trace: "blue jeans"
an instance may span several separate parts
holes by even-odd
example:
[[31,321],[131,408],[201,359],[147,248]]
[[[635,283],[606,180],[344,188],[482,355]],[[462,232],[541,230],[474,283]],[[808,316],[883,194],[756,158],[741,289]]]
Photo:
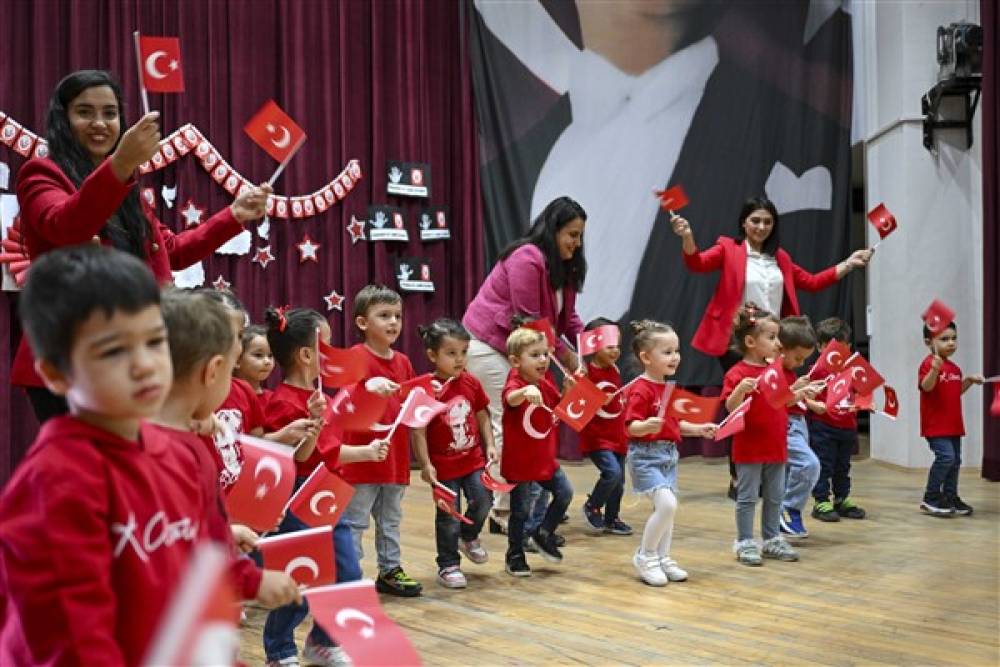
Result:
[[530,482],[529,505],[530,509],[524,525],[524,533],[529,536],[541,525],[551,497],[550,493],[542,488],[537,482]]
[[[305,618],[309,612],[308,603],[299,604],[291,604],[272,610],[267,616],[263,630],[263,647],[268,661],[275,661],[298,654],[294,638],[294,630]],[[362,575],[360,565],[356,557],[351,532],[342,516],[334,528],[333,537],[336,567],[336,582],[341,583],[360,580]],[[278,534],[290,533],[310,528],[291,513],[287,512],[278,529]],[[315,621],[308,637],[312,643],[326,646],[337,645]],[[303,483],[305,478],[299,478],[296,483],[296,489]]]
[[950,437],[933,437],[927,438],[928,443],[935,456],[934,461],[929,469],[926,494],[942,494],[954,496],[958,496],[958,479],[961,462],[961,437],[954,436]]
[[620,506],[624,488],[624,474],[625,456],[609,450],[598,450],[591,452],[588,456],[601,473],[591,493],[588,506],[604,510],[604,524],[611,525],[619,516]]
[[[573,496],[572,486],[562,469],[558,467],[550,479],[535,482],[542,488],[552,493],[552,500],[548,505],[541,523],[537,530],[550,534],[554,532],[570,504]],[[525,534],[525,525],[530,509],[530,498],[531,482],[521,482],[511,492],[511,512],[508,524],[508,541],[507,560],[516,555],[523,555],[523,545]]]
[[783,504],[784,509],[801,511],[805,505],[820,476],[820,461],[810,447],[808,427],[804,416],[790,415],[787,433],[787,448],[788,458],[786,468],[785,490]]
[[437,564],[440,569],[461,564],[458,549],[459,538],[467,542],[478,538],[481,530],[492,504],[491,494],[482,484],[480,477],[481,469],[462,477],[449,480],[439,480],[441,484],[459,494],[456,499],[458,512],[461,512],[461,497],[464,493],[467,505],[465,516],[474,523],[470,524],[462,522],[443,511],[437,508],[435,519],[435,530],[437,549]]
[[831,482],[835,502],[848,498],[851,490],[850,470],[852,453],[857,443],[857,434],[855,430],[838,428],[816,420],[809,420],[810,445],[820,461],[820,474],[819,479],[813,489],[812,494],[816,502],[826,502],[830,500]]
[[358,484],[354,487],[355,493],[345,510],[342,518],[352,531],[357,558],[359,564],[363,559],[362,538],[365,530],[369,527],[369,516],[375,521],[375,542],[378,570],[382,574],[401,566],[400,525],[402,514],[401,505],[406,486],[395,484]]

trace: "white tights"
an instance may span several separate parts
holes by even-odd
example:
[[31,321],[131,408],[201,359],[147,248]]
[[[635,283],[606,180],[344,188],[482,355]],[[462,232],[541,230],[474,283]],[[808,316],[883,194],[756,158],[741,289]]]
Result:
[[676,496],[669,488],[659,488],[652,495],[654,510],[646,522],[642,537],[640,549],[643,554],[649,556],[655,554],[661,558],[669,555],[677,503]]

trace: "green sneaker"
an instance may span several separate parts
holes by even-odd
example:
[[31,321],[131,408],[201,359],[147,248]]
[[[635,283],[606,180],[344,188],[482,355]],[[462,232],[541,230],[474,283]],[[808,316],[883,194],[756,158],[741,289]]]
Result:
[[824,501],[815,503],[811,515],[812,517],[824,522],[837,522],[840,520],[840,516],[830,501]]
[[856,505],[850,497],[834,502],[834,509],[839,516],[851,519],[863,519],[867,516],[865,510]]
[[422,585],[410,577],[403,571],[401,567],[397,567],[385,573],[381,573],[376,580],[376,588],[378,592],[403,597],[415,597],[420,595],[422,590]]

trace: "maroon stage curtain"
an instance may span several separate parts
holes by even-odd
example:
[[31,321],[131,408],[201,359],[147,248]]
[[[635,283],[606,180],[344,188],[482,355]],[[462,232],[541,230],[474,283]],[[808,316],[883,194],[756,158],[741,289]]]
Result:
[[[1000,110],[997,98],[1000,93],[997,86],[997,77],[1000,61],[996,40],[1000,31],[996,0],[981,0],[981,19],[984,32],[982,111],[983,240],[984,302],[984,369],[987,375],[1000,374],[1000,346],[997,342],[997,333],[1000,329],[1000,215],[998,197],[1000,189],[1000,175],[998,171],[998,154],[1000,150],[1000,139],[997,132]],[[989,402],[992,397],[991,386],[984,393],[984,431],[982,476],[992,481],[1000,481],[1000,418],[989,414]]]
[[[326,311],[322,296],[333,289],[347,296],[343,312],[329,312],[335,345],[356,342],[350,311],[353,294],[370,280],[395,285],[393,260],[399,256],[429,257],[437,292],[404,296],[405,325],[400,347],[420,370],[427,366],[415,325],[445,315],[460,317],[483,276],[482,216],[464,5],[453,0],[341,1],[221,0],[68,0],[7,3],[0,29],[0,109],[43,136],[45,111],[51,91],[62,76],[79,68],[110,68],[125,87],[129,123],[141,116],[131,31],[180,37],[186,90],[182,95],[149,94],[152,107],[161,110],[165,134],[188,122],[194,123],[236,169],[255,182],[266,180],[277,165],[241,131],[244,124],[263,102],[272,97],[307,131],[308,140],[276,184],[277,194],[308,194],[325,185],[353,158],[359,159],[365,178],[346,199],[322,214],[304,220],[271,221],[270,244],[278,260],[263,270],[248,258],[213,255],[204,265],[208,284],[221,274],[246,303],[255,322],[268,304],[294,304]],[[22,390],[9,387],[10,360],[17,345],[16,294],[0,294],[0,483],[4,483],[37,429]],[[140,180],[143,187],[177,186],[175,208],[157,204],[163,221],[179,229],[179,208],[190,198],[210,213],[231,202],[231,196],[218,186],[191,156]],[[412,241],[407,244],[352,244],[344,228],[353,215],[363,219],[371,202],[402,206]],[[431,199],[408,201],[386,195],[385,161],[391,159],[431,163]],[[425,244],[419,241],[416,210],[427,204],[449,207],[452,240]],[[321,244],[319,263],[300,264],[296,245],[306,233]],[[0,157],[15,173],[23,159],[0,143]]]

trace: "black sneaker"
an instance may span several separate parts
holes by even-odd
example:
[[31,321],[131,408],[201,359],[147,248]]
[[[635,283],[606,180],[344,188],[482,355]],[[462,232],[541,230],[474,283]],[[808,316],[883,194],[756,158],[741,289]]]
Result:
[[961,498],[956,495],[952,495],[947,498],[955,514],[966,516],[973,514],[973,508],[961,500]]
[[821,502],[816,502],[811,513],[811,516],[824,522],[836,522],[840,521],[840,516],[830,501],[823,501]]
[[511,575],[517,577],[531,577],[531,569],[527,563],[524,554],[517,554],[506,559],[506,572]]
[[422,590],[422,585],[410,577],[403,571],[401,567],[397,567],[385,573],[381,573],[376,580],[376,588],[378,592],[403,597],[416,597],[420,595]]
[[556,535],[551,534],[547,536],[543,535],[541,530],[537,530],[531,537],[531,538],[542,557],[549,562],[560,563],[563,558],[562,554],[556,543]]
[[523,543],[523,551],[530,553],[539,553],[534,543],[529,536],[524,538]]
[[851,519],[863,519],[867,516],[865,510],[856,505],[850,497],[840,500],[835,500],[834,505],[834,509],[840,517]]
[[589,495],[588,502],[585,502],[582,507],[582,513],[589,531],[597,533],[603,532],[604,518],[600,509],[601,508],[593,507],[589,504]]
[[939,493],[926,493],[920,505],[920,509],[926,513],[933,516],[946,517],[954,516],[955,511],[950,500]]
[[557,533],[553,533],[552,536],[556,547],[563,547],[566,543],[566,538],[562,535]]
[[617,518],[610,523],[604,526],[603,531],[614,535],[627,536],[633,533],[632,527]]

